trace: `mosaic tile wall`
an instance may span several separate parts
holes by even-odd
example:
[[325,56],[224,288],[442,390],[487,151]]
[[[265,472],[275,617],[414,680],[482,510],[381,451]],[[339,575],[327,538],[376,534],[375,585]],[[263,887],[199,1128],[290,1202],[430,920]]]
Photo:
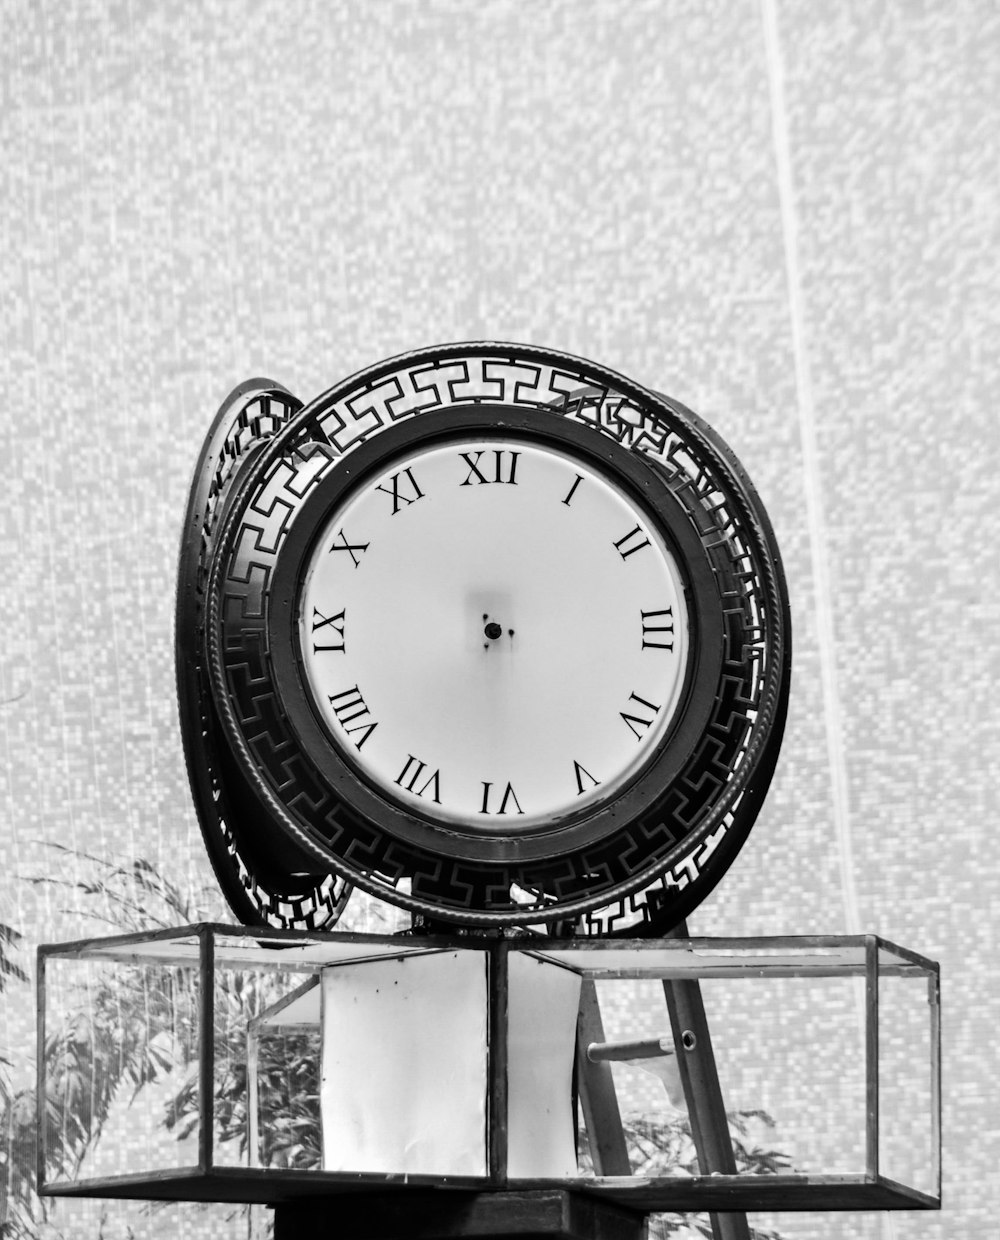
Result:
[[[991,0],[800,5],[787,0],[412,0],[279,3],[168,4],[6,1],[1,10],[0,217],[2,644],[0,651],[0,920],[24,935],[11,957],[30,973],[36,942],[78,937],[126,914],[87,885],[143,857],[200,911],[220,914],[186,788],[173,699],[171,614],[177,537],[191,469],[213,410],[238,380],[266,373],[306,399],[362,365],[421,344],[478,337],[542,343],[592,356],[684,401],[710,420],[740,453],[771,512],[787,564],[796,626],[796,673],[786,746],[766,810],[735,867],[691,923],[695,933],[878,932],[941,960],[945,979],[945,1210],[939,1215],[778,1217],[765,1221],[787,1237],[986,1240],[998,1234],[997,972],[993,947],[1000,906],[994,811],[999,774],[997,556],[986,542],[997,516],[1000,15]],[[181,1212],[69,1206],[55,1220],[64,1237],[176,1235]],[[0,1048],[10,1089],[31,1083],[33,1011],[29,986],[9,978],[0,1009]],[[182,1224],[192,1234],[247,1234],[224,1210]],[[785,1033],[816,1018],[793,994],[774,1018]]]

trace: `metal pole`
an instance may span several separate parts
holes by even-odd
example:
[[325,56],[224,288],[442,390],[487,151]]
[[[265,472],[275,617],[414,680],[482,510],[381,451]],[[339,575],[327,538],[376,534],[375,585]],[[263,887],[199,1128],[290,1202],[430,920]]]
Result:
[[[663,986],[677,1055],[679,1071],[701,1174],[735,1175],[737,1171],[727,1118],[699,982],[695,980],[665,980]],[[745,1212],[711,1213],[710,1217],[714,1240],[751,1240]],[[682,922],[667,937],[688,938],[686,923]]]

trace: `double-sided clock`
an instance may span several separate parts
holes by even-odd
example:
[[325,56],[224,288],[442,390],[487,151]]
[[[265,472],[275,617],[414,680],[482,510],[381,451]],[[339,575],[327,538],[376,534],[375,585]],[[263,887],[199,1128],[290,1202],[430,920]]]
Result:
[[786,708],[791,655],[787,597],[775,541],[762,506],[736,459],[708,427],[683,407],[589,361],[523,345],[467,344],[425,350],[373,366],[302,407],[266,380],[245,385],[224,405],[203,456],[189,508],[178,604],[179,686],[191,784],[216,872],[238,916],[269,924],[330,926],[353,883],[436,922],[482,927],[559,922],[591,932],[657,933],[683,918],[720,878],[750,830],[775,765]]

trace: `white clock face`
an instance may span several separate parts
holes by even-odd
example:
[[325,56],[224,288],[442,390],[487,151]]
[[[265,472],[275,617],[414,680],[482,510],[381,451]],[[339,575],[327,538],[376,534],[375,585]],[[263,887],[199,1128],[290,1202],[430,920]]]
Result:
[[298,632],[305,679],[318,713],[335,744],[386,796],[427,817],[488,833],[536,827],[598,804],[624,787],[652,756],[681,704],[690,637],[683,583],[674,557],[650,518],[596,469],[564,451],[514,435],[504,438],[461,438],[410,452],[351,492],[326,522],[308,561],[299,600]]

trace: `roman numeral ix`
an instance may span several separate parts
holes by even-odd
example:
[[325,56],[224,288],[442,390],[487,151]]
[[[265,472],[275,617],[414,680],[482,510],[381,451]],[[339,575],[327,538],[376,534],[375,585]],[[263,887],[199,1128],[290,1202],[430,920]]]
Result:
[[[479,467],[479,460],[487,454],[485,450],[480,450],[473,453],[460,453],[461,457],[469,468],[469,472],[461,486],[495,483],[516,485],[515,473],[520,452],[507,450],[492,450],[494,461],[494,477],[488,477]],[[484,463],[484,468],[488,468],[488,464]]]
[[[406,468],[402,473],[396,473],[390,478],[391,490],[384,485],[380,484],[374,489],[390,496],[393,503],[392,515],[396,515],[403,505],[408,506],[424,496],[410,468]],[[405,476],[409,483],[399,481]]]
[[[314,639],[313,648],[314,654],[321,651],[346,652],[345,637],[345,610],[328,617],[323,615],[314,605],[313,609],[312,630],[314,638],[318,631],[328,629],[329,631],[320,633],[320,640],[328,640],[333,644],[318,644]],[[340,638],[338,643],[335,638]]]
[[376,721],[358,723],[352,727],[346,726],[371,714],[357,685],[339,694],[329,696],[329,701],[338,721],[347,735],[362,733],[355,746],[359,751],[378,725]]

